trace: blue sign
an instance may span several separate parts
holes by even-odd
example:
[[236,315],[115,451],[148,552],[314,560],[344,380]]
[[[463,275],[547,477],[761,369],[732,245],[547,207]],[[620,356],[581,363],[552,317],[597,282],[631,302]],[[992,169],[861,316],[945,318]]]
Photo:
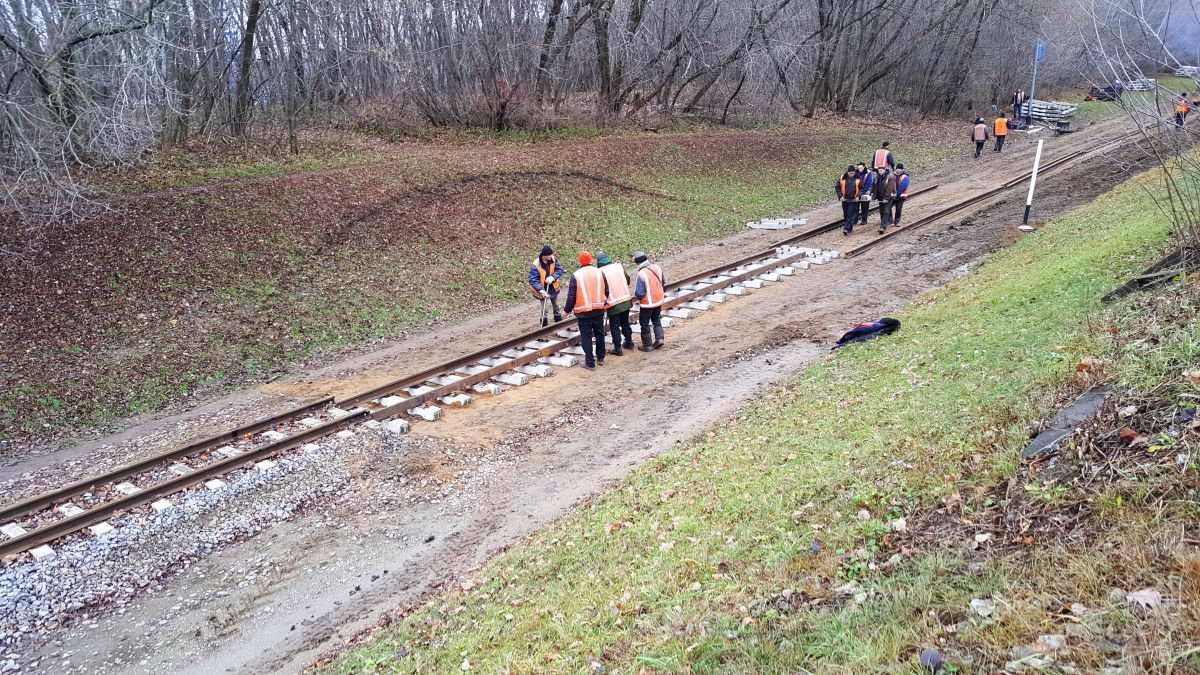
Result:
[[1044,60],[1045,54],[1045,47],[1044,43],[1039,40],[1036,44],[1035,51],[1034,59],[1035,63],[1040,62]]

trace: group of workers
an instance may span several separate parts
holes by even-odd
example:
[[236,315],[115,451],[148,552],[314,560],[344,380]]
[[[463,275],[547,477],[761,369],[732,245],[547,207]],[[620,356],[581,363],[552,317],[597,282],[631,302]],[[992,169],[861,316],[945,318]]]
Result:
[[[622,356],[625,350],[634,348],[630,315],[635,301],[639,306],[640,351],[649,352],[664,346],[664,331],[661,320],[666,284],[662,266],[651,261],[644,252],[634,252],[633,261],[638,268],[633,279],[622,265],[603,251],[599,251],[594,261],[591,253],[585,250],[578,254],[579,268],[569,276],[567,293],[563,307],[559,309],[560,280],[566,270],[551,246],[545,245],[530,267],[528,281],[534,296],[551,305],[555,322],[563,321],[563,313],[573,314],[578,322],[585,369],[594,370],[597,365],[604,365],[607,353]],[[607,352],[605,342],[605,321],[607,317],[612,340],[612,351]]]
[[1001,112],[992,125],[990,137],[988,126],[982,117],[978,117],[975,122],[971,137],[975,144],[975,159],[979,158],[987,141],[991,136],[995,136],[994,152],[1002,152],[1005,140],[1009,132],[1009,120],[1005,112]]
[[842,234],[850,236],[856,223],[867,224],[872,200],[877,201],[880,218],[879,233],[883,234],[889,226],[899,227],[903,206],[909,195],[910,177],[903,163],[896,163],[889,142],[885,142],[873,153],[869,170],[865,162],[850,166],[835,184],[835,194],[842,204],[843,212]]

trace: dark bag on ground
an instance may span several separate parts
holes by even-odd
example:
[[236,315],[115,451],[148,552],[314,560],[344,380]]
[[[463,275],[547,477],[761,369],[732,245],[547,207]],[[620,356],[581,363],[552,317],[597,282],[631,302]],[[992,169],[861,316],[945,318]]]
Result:
[[877,321],[860,324],[843,335],[836,343],[834,349],[853,343],[866,341],[881,335],[888,335],[899,329],[901,324],[899,320],[885,316]]

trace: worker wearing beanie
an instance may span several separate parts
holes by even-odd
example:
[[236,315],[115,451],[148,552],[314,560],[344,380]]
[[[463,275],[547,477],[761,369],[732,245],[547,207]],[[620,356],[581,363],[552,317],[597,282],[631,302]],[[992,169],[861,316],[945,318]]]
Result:
[[545,245],[541,250],[540,254],[531,264],[528,276],[528,283],[533,293],[536,298],[549,300],[553,309],[554,322],[559,322],[563,319],[558,303],[558,298],[560,291],[559,280],[565,271],[562,265],[551,246]]
[[580,252],[578,258],[580,266],[570,278],[565,306],[566,311],[574,314],[578,322],[582,347],[585,358],[584,369],[594,370],[597,364],[603,365],[605,361],[604,319],[610,293],[605,275],[598,268],[591,266],[592,255],[586,250]]
[[986,142],[989,138],[989,132],[983,118],[979,117],[975,122],[971,137],[975,144],[975,152],[974,156],[977,160],[979,158]]
[[[641,340],[640,351],[646,352],[662,347],[664,343],[664,333],[661,321],[662,306],[665,301],[665,276],[660,265],[650,262],[647,255],[642,252],[635,252],[634,261],[638,266],[634,295],[639,303],[639,321]],[[653,343],[651,337],[651,328],[654,334]]]
[[626,349],[632,349],[634,346],[629,316],[632,308],[633,296],[629,288],[630,277],[621,264],[612,260],[610,256],[602,250],[598,252],[597,266],[604,275],[608,284],[609,292],[607,315],[613,344],[612,355],[621,357]]

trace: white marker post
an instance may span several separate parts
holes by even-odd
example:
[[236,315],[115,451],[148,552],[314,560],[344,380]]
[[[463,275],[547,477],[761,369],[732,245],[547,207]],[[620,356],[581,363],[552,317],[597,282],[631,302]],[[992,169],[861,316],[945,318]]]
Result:
[[1034,161],[1023,219],[1022,230],[1031,231],[1035,229],[1028,225],[1029,219],[1040,161],[1044,142],[1044,139],[1039,139]]

